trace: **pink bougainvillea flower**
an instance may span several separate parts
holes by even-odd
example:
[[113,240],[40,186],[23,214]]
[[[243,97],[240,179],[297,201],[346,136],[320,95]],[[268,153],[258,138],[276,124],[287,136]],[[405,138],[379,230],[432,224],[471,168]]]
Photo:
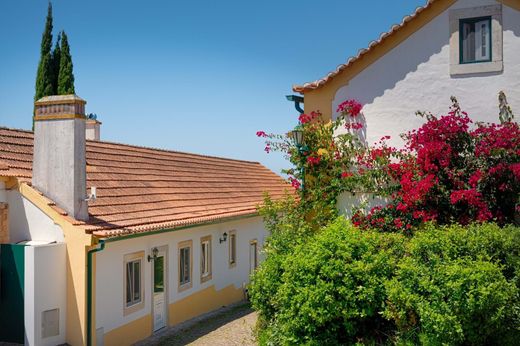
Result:
[[355,117],[359,115],[363,106],[358,102],[355,100],[347,100],[343,102],[337,107],[337,112],[342,114],[352,116],[350,117]]
[[265,137],[263,138],[267,137],[267,135],[264,131],[257,131],[256,134],[256,136],[261,137]]

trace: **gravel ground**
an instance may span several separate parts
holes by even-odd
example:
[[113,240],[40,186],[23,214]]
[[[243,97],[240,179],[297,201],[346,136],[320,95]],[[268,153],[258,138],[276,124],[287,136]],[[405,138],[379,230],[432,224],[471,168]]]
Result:
[[174,346],[179,345],[214,346],[234,346],[242,345],[251,346],[256,345],[253,332],[257,317],[256,313],[245,303],[226,307],[181,324],[172,328],[169,328],[155,335],[136,344],[140,346],[170,345]]

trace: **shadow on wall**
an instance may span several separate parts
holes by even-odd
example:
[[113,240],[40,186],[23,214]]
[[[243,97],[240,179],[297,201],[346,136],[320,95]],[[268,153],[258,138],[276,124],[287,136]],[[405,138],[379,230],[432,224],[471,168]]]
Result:
[[[435,20],[429,23],[421,30],[417,31],[400,44],[355,77],[346,85],[338,89],[334,97],[333,106],[334,117],[337,116],[336,109],[339,103],[343,102],[346,94],[348,99],[355,99],[363,104],[369,104],[373,103],[375,99],[384,95],[386,91],[392,89],[409,74],[416,72],[422,63],[427,63],[435,56],[439,54],[445,46],[449,46],[449,38],[450,34],[449,29],[448,17],[447,15],[441,20]],[[430,32],[439,33],[436,35],[429,35]],[[406,52],[405,56],[402,52]]]

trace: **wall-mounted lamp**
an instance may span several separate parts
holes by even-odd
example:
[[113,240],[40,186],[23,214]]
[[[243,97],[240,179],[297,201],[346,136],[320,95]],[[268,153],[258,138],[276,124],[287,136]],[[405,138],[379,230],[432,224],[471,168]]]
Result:
[[151,262],[152,260],[156,260],[158,256],[158,252],[159,252],[157,248],[158,247],[154,247],[152,250],[152,256],[148,255],[147,260],[148,258],[148,262]]
[[219,240],[220,243],[228,241],[227,240],[227,236],[228,236],[226,232],[224,232],[222,236]]

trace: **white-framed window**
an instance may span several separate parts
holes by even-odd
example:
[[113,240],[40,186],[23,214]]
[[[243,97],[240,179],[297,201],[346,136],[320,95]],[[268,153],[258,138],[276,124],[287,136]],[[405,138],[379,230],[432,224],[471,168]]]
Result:
[[254,272],[258,266],[258,243],[256,239],[254,239],[250,241],[249,253],[250,263],[250,274]]
[[494,5],[450,10],[450,74],[454,76],[468,74],[496,72],[500,72],[503,70],[502,45],[503,36],[502,29],[502,4]]
[[236,266],[237,258],[236,246],[237,238],[236,231],[230,231],[229,234],[229,266],[232,267]]
[[143,267],[144,259],[144,251],[124,255],[124,275],[125,279],[124,286],[124,313],[125,315],[136,311],[144,307],[144,289],[143,291],[144,283]]
[[192,280],[191,281],[192,273],[192,240],[179,243],[178,255],[179,269],[179,291],[191,288]]
[[211,240],[211,236],[201,237],[201,282],[207,281],[211,279],[212,271],[212,259]]
[[491,48],[492,44],[491,37],[491,17],[468,18],[460,19],[459,31],[460,35],[460,64],[488,62],[491,61],[492,52]]

